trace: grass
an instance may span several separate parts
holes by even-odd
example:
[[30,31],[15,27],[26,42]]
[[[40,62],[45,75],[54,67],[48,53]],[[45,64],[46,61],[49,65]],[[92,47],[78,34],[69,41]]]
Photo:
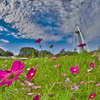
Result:
[[[74,56],[70,56],[60,57],[53,61],[52,58],[31,58],[27,60],[19,60],[26,64],[25,65],[24,72],[19,76],[19,80],[18,81],[14,81],[13,84],[8,87],[7,85],[1,86],[0,87],[0,100],[32,100],[35,94],[39,94],[41,96],[40,99],[41,100],[69,100],[73,99],[78,100],[88,100],[89,95],[92,94],[97,94],[97,96],[92,100],[99,100],[100,96],[100,87],[95,85],[99,83],[100,83],[100,74],[99,76],[100,70],[100,61],[98,60],[98,56],[91,57],[93,56],[90,54],[79,54],[81,55]],[[40,86],[39,88],[35,89],[30,86],[24,85],[22,84],[21,80],[26,80],[25,75],[28,71],[27,68],[37,68],[37,73],[35,77],[31,80],[27,80],[27,82],[28,81],[34,84],[34,86]],[[0,59],[0,70],[8,70],[10,69],[13,62],[19,59]],[[80,68],[79,73],[72,74],[70,70],[71,66],[72,68],[73,66],[77,66]],[[90,64],[93,61],[96,67],[89,72],[88,71],[90,68],[91,70]],[[32,95],[28,95],[27,93],[33,93]],[[53,66],[58,65],[59,63],[59,67],[55,67]],[[70,79],[68,82],[68,78]],[[71,87],[72,85],[72,89],[71,91]],[[83,82],[83,83],[80,82],[84,81]],[[76,84],[76,86],[73,85]],[[67,76],[64,76],[65,75]]]

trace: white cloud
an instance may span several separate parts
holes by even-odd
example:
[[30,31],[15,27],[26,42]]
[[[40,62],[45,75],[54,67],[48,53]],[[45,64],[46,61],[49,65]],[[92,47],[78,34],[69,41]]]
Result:
[[1,42],[5,43],[9,43],[9,41],[4,39],[0,39]]
[[68,44],[72,44],[73,42],[73,38],[68,38],[67,40]]
[[[73,33],[70,32],[74,32],[75,26],[77,24],[79,25],[86,37],[88,37],[88,41],[93,41],[95,37],[98,42],[99,38],[99,33],[98,33],[100,30],[99,26],[100,26],[99,22],[100,22],[99,17],[100,19],[100,0],[92,0],[94,1],[88,0],[65,0],[55,0],[55,3],[54,0],[43,0],[39,1],[35,0],[5,0],[7,1],[5,5],[5,1],[1,0],[3,1],[0,4],[0,19],[4,19],[5,22],[10,23],[11,23],[13,28],[18,29],[19,33],[13,34],[11,34],[17,38],[27,38],[34,39],[43,38],[43,40],[48,41],[57,41],[61,40],[66,34],[66,36]],[[51,27],[50,24],[54,24],[54,27]],[[98,23],[97,24],[95,20],[97,20]],[[58,33],[58,35],[55,35],[55,33]],[[41,23],[45,24],[44,26]],[[56,25],[58,26],[56,28],[55,24]],[[49,25],[50,26],[46,25],[47,24],[49,24]],[[91,36],[88,34],[92,34]],[[70,39],[67,41],[71,41]],[[40,22],[41,21],[43,22]]]

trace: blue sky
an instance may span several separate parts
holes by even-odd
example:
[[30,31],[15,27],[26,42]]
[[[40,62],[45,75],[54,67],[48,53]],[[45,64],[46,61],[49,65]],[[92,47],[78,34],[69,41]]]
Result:
[[36,49],[40,50],[39,45],[33,42],[38,38],[42,38],[43,40],[41,43],[43,50],[49,50],[49,46],[53,44],[54,45],[53,49],[54,53],[58,53],[61,49],[65,48],[65,51],[73,51],[73,40],[75,28],[76,23],[80,27],[84,34],[88,43],[88,45],[90,49],[90,51],[98,49],[98,45],[100,44],[100,0],[92,0],[94,1],[88,0],[56,0],[54,3],[54,0],[13,0],[5,0],[7,1],[1,0],[0,3],[0,48],[14,52],[16,54],[18,54],[20,49],[23,47],[32,47]]

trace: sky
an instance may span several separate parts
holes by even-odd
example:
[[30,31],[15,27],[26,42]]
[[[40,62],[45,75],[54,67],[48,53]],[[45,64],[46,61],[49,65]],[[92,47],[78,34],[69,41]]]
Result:
[[98,45],[100,45],[100,0],[51,0],[0,0],[0,48],[11,51],[15,54],[18,54],[20,49],[23,47],[32,47],[40,51],[40,49],[38,43],[34,43],[38,38],[42,38],[43,40],[41,43],[43,51],[44,50],[50,50],[49,45],[54,45],[53,49],[54,53],[58,53],[61,49],[65,48],[65,51],[73,51],[73,46],[75,27],[76,23],[79,26],[86,38],[90,51],[96,50],[98,49]]

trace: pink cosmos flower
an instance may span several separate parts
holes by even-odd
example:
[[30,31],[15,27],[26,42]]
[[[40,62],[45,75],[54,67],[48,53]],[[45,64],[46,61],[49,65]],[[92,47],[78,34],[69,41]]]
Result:
[[95,67],[94,63],[90,63],[90,65],[93,69]]
[[55,58],[51,60],[53,60],[53,61],[58,59]]
[[84,44],[76,45],[79,47],[81,47],[86,46],[85,42]]
[[40,96],[37,94],[35,95],[34,96],[33,100],[40,100]]
[[7,70],[3,71],[5,70],[0,70],[0,85],[5,85],[7,83],[9,87],[11,85],[13,81],[17,81],[19,76],[24,70],[21,70],[25,67],[24,63],[21,63],[21,61],[14,61],[10,70],[9,71]]
[[35,93],[27,93],[27,95],[33,95]]
[[66,76],[67,74],[66,73],[62,73],[62,76]]
[[32,86],[33,89],[37,89],[42,87],[41,86]]
[[36,40],[35,43],[39,43],[43,40],[40,38]]
[[98,95],[96,94],[90,94],[88,98],[90,99],[93,98],[94,98]]
[[66,49],[64,48],[60,51],[64,51]]
[[59,67],[59,63],[58,65],[53,66],[55,67]]
[[26,79],[32,79],[36,74],[36,69],[35,68],[31,68],[26,75]]
[[98,54],[93,54],[92,57],[96,56]]
[[24,86],[26,84],[28,86],[33,86],[34,84],[28,81],[26,81],[22,80],[21,82],[25,83]]
[[71,67],[70,70],[72,73],[72,74],[77,73],[79,73],[78,69],[79,71],[79,67],[77,66],[75,67]]
[[79,88],[78,89],[79,86],[75,84],[77,83],[72,84],[74,85],[70,85],[70,90],[78,90]]
[[49,47],[51,48],[55,45],[51,45]]

